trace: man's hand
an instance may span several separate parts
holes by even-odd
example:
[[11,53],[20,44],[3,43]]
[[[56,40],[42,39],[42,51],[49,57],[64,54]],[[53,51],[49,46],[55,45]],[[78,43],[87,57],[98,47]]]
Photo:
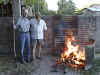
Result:
[[45,36],[44,35],[44,40],[47,41],[48,39],[48,33],[46,32],[44,32]]
[[13,29],[16,29],[16,25],[13,25]]

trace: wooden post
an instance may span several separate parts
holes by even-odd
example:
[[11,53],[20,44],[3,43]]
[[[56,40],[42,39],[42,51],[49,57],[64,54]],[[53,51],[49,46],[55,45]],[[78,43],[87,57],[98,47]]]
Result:
[[16,22],[19,17],[20,15],[21,17],[21,4],[20,0],[12,0],[12,4],[13,12],[13,16],[15,16],[15,17]]

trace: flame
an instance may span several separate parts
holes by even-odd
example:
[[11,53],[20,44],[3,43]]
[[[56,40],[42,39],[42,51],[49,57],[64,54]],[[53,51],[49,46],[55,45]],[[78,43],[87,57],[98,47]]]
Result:
[[[64,62],[66,62],[67,59],[67,63],[68,62],[70,66],[72,66],[76,67],[77,64],[77,66],[82,65],[84,68],[85,64],[85,59],[86,61],[85,54],[85,48],[80,48],[80,45],[76,43],[77,41],[76,42],[74,35],[73,37],[73,32],[71,31],[70,30],[67,34],[66,38],[65,39],[65,46],[64,51],[61,55],[61,60]],[[74,42],[75,44],[76,45],[73,44]]]

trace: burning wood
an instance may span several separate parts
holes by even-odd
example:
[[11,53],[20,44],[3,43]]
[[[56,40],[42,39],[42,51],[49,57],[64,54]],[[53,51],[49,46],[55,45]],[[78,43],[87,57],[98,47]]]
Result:
[[[75,39],[73,35],[73,32],[72,31],[68,31],[67,34],[66,38],[65,39],[65,47],[63,53],[61,54],[61,58],[57,61],[58,63],[56,64],[61,64],[62,63],[67,64],[72,67],[77,68],[84,68],[85,66],[85,59],[86,61],[85,56],[85,48],[80,48],[80,44],[79,46],[76,42],[78,41],[76,40]],[[75,42],[74,44],[72,43]]]

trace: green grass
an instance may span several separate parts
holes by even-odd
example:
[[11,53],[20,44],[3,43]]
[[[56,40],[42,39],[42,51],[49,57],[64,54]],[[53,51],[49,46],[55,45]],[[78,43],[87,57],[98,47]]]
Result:
[[[21,64],[18,62],[19,63],[15,63],[13,59],[5,57],[1,57],[3,58],[0,57],[0,74],[1,75],[2,72],[4,75],[12,75],[10,74],[19,75],[30,75],[31,72],[35,72],[38,68],[39,70],[39,61],[30,63]],[[38,64],[37,65],[37,63],[38,63]]]
[[94,62],[94,66],[90,69],[88,71],[84,71],[83,74],[84,75],[100,75],[100,58],[99,60],[95,60]]

